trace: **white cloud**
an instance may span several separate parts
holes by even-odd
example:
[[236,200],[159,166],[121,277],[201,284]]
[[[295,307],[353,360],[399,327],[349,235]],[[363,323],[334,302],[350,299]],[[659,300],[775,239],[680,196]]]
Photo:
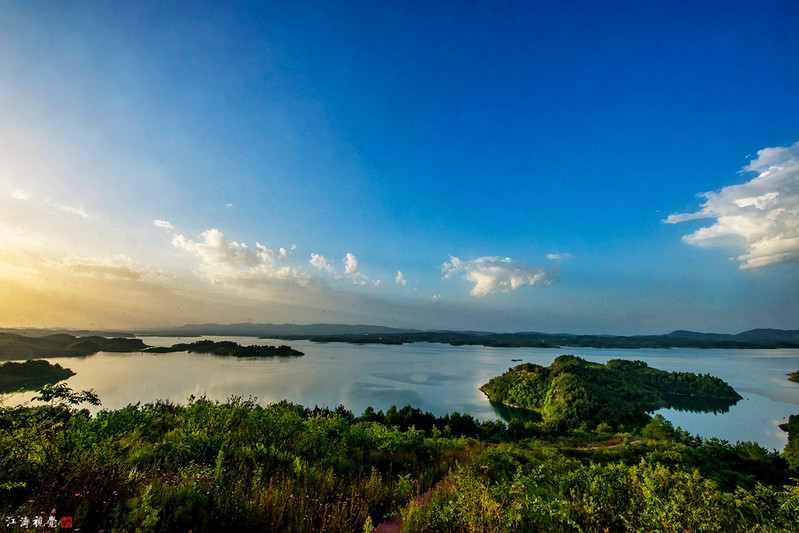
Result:
[[89,218],[89,214],[85,212],[84,208],[65,205],[61,205],[60,209],[68,213],[78,216],[82,218]]
[[279,248],[277,253],[276,258],[282,261],[285,261],[292,257],[296,256],[296,245],[292,245],[288,250],[283,247]]
[[435,304],[439,303],[441,300],[441,294],[434,294],[430,299],[430,303]]
[[511,292],[523,286],[538,284],[549,285],[557,279],[554,273],[546,271],[542,268],[532,266],[506,258],[491,256],[480,257],[471,261],[462,261],[458,258],[451,256],[450,261],[443,264],[441,268],[445,275],[445,279],[451,279],[454,274],[462,273],[464,278],[476,284],[470,292],[472,296],[479,297],[498,292]]
[[328,272],[333,274],[333,267],[323,255],[315,253],[311,253],[311,258],[309,262],[314,268]]
[[735,258],[740,262],[740,269],[748,269],[788,262],[799,262],[799,142],[787,147],[768,148],[758,151],[758,157],[742,170],[759,174],[744,184],[725,187],[719,191],[700,194],[706,199],[698,212],[669,215],[665,222],[673,224],[688,221],[708,218],[715,219],[715,223],[684,236],[682,241],[699,246],[714,246],[729,245],[743,247],[747,252]]
[[[345,269],[344,276],[350,279],[353,285],[366,285],[370,283],[375,286],[378,286],[381,282],[381,280],[371,280],[369,276],[364,275],[361,271],[361,264],[354,254],[348,252],[344,258],[343,261],[345,265]],[[342,279],[340,275],[335,279]]]
[[177,234],[172,240],[172,245],[196,255],[202,259],[202,270],[212,281],[224,284],[240,285],[244,282],[259,282],[273,280],[285,280],[304,284],[308,282],[309,276],[288,266],[278,266],[276,261],[284,261],[291,256],[295,246],[289,251],[284,248],[275,251],[257,242],[254,251],[244,243],[228,241],[218,229],[209,229],[202,233],[202,241],[194,241]]
[[170,230],[174,229],[173,225],[169,222],[165,220],[161,220],[157,219],[153,221],[154,226],[165,229]]
[[548,260],[559,261],[571,259],[572,255],[568,253],[552,253],[554,254],[549,254],[546,256]]
[[12,192],[11,196],[15,199],[23,201],[26,201],[30,199],[30,197],[24,191],[20,190],[16,190]]
[[405,286],[407,285],[407,281],[404,277],[403,273],[401,271],[397,271],[397,275],[395,279],[395,282],[400,285]]
[[345,264],[345,274],[351,276],[357,275],[360,270],[360,263],[355,256],[351,253],[347,253],[343,260]]

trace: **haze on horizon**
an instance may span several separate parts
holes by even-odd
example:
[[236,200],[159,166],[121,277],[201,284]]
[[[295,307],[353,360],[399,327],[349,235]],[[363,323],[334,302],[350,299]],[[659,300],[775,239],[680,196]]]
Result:
[[5,2],[0,8],[0,327],[136,328],[201,323],[366,323],[408,328],[639,334],[685,329],[731,333],[759,327],[799,328],[799,4],[789,1],[747,2],[721,8],[704,2],[675,6],[584,2],[544,5],[445,2],[241,3],[53,2]]

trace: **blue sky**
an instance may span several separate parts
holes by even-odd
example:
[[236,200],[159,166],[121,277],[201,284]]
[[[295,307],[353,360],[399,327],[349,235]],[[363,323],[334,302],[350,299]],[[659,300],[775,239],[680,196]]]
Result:
[[378,323],[403,327],[599,333],[659,333],[679,328],[733,332],[756,327],[799,328],[799,38],[799,7],[794,2],[677,4],[582,2],[539,4],[485,2],[275,2],[271,3],[7,2],[0,7],[0,289],[8,295],[0,305],[0,326],[139,327],[215,321]]

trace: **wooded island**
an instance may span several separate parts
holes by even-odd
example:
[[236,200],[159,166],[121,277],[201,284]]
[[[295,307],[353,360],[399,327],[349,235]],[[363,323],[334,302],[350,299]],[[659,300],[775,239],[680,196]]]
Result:
[[518,408],[530,410],[541,416],[543,427],[549,431],[579,428],[595,428],[599,424],[609,424],[612,428],[644,424],[649,418],[646,413],[662,408],[673,408],[698,411],[725,411],[742,397],[729,385],[717,377],[683,372],[667,372],[649,367],[645,362],[614,359],[604,364],[592,363],[572,355],[561,355],[548,367],[527,363],[512,368],[500,376],[494,378],[481,388],[491,401]]

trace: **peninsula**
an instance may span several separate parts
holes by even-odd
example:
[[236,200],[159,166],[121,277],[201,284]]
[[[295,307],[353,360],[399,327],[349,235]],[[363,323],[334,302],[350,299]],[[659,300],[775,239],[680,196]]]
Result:
[[108,338],[94,335],[90,336],[77,337],[69,334],[49,334],[41,336],[31,336],[12,333],[0,333],[0,360],[20,360],[57,357],[87,356],[101,351],[112,352],[127,352],[140,351],[147,347],[141,339],[131,338]]

